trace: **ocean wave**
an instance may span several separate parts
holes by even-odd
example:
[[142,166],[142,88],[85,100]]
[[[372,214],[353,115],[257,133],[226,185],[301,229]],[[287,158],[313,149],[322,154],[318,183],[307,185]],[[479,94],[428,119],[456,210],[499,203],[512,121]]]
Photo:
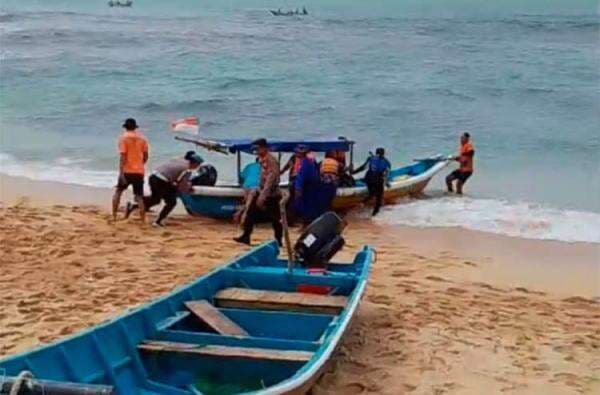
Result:
[[6,13],[0,12],[0,23],[11,22],[17,20],[18,20],[18,15],[11,13]]
[[388,206],[375,221],[386,224],[425,227],[457,227],[523,238],[546,240],[556,240],[570,242],[587,242],[600,243],[600,213],[561,209],[528,202],[511,202],[503,200],[462,197],[443,197],[428,199],[412,200],[393,206]]
[[0,153],[0,172],[9,176],[22,177],[34,180],[59,182],[89,186],[96,187],[110,187],[114,186],[117,175],[116,171],[104,171],[88,169],[80,166],[90,161],[88,159],[61,157],[49,163],[40,161],[19,161],[10,154]]
[[578,30],[596,30],[600,27],[600,23],[596,18],[590,19],[575,16],[571,17],[562,17],[560,18],[544,16],[534,16],[530,17],[522,17],[505,19],[501,19],[500,23],[508,26],[521,28],[529,30],[544,31]]
[[476,98],[465,93],[459,92],[455,90],[448,88],[427,88],[426,91],[429,92],[441,95],[442,96],[453,97],[461,99],[465,101],[469,101],[469,102],[477,100],[475,99]]
[[[168,103],[160,103],[152,102],[144,103],[136,108],[143,111],[154,112],[198,112],[204,110],[214,109],[223,105],[228,101],[227,99],[217,98],[213,98],[209,99],[202,99],[179,101]],[[123,108],[117,106],[115,108]]]
[[218,85],[218,89],[226,89],[242,87],[247,87],[253,85],[258,85],[275,82],[281,80],[276,78],[257,78],[235,77],[229,77],[223,82]]

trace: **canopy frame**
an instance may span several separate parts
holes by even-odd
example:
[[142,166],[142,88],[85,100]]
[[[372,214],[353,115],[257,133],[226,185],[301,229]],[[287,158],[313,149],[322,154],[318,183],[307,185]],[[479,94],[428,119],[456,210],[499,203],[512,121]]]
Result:
[[[336,140],[318,141],[272,141],[268,142],[270,151],[278,153],[278,159],[281,164],[281,153],[294,153],[297,146],[302,145],[312,152],[326,152],[332,150],[345,152],[349,152],[350,169],[354,169],[354,148],[355,142],[344,137],[340,137]],[[242,161],[241,153],[253,154],[254,150],[253,143],[254,140],[246,139],[235,140],[231,139],[217,139],[215,140],[175,136],[176,140],[192,143],[209,151],[214,151],[225,155],[232,154],[236,154],[236,165],[238,185],[242,185],[241,175]]]

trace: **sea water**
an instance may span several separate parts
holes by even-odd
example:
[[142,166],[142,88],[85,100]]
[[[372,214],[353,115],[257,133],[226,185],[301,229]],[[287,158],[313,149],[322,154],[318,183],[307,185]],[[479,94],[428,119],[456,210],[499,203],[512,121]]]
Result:
[[[115,184],[117,160],[116,141],[125,117],[135,117],[151,142],[151,166],[192,147],[173,140],[168,124],[174,119],[194,115],[200,117],[202,135],[212,137],[254,137],[308,139],[347,137],[358,141],[357,162],[378,146],[385,146],[394,165],[409,164],[413,158],[457,152],[459,131],[470,130],[476,150],[475,173],[467,184],[465,200],[441,196],[444,174],[439,175],[429,188],[434,198],[409,202],[388,208],[379,221],[422,226],[457,226],[533,238],[600,242],[600,83],[599,20],[595,1],[515,1],[495,2],[460,0],[446,4],[434,0],[344,1],[178,1],[137,0],[131,8],[111,8],[103,1],[61,1],[3,0],[0,5],[0,173],[33,178],[107,187]],[[234,180],[233,158],[202,153],[220,169],[220,180]],[[306,7],[311,15],[300,17],[273,17],[268,9]]]

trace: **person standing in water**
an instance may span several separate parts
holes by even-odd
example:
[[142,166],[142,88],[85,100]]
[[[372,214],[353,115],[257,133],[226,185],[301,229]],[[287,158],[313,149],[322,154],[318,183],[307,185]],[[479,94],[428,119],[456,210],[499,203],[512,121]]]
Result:
[[279,162],[269,153],[269,146],[266,139],[262,138],[254,141],[253,146],[256,152],[257,157],[261,166],[260,181],[258,192],[258,196],[250,205],[247,211],[245,219],[242,224],[243,231],[242,235],[234,238],[234,241],[245,244],[251,244],[251,236],[255,225],[258,220],[258,215],[262,212],[268,217],[272,224],[274,232],[275,238],[280,246],[282,245],[283,229],[281,222],[281,215],[279,205],[281,197],[279,188],[280,176]]
[[118,150],[120,155],[118,180],[112,200],[112,211],[113,221],[117,221],[117,214],[121,199],[122,193],[131,185],[133,189],[135,200],[139,206],[141,222],[145,224],[145,209],[143,199],[143,189],[144,183],[145,165],[148,159],[149,146],[147,140],[138,129],[138,126],[135,119],[129,117],[123,124],[124,131],[118,140]]
[[368,195],[365,201],[365,203],[369,202],[372,198],[375,198],[375,205],[372,214],[374,216],[378,214],[383,203],[383,199],[385,186],[388,182],[389,174],[391,170],[391,164],[385,156],[385,149],[380,147],[376,149],[376,154],[369,157],[365,163],[351,173],[355,174],[362,171],[367,168],[364,180],[368,188]]
[[474,166],[474,157],[475,151],[470,139],[470,135],[467,131],[461,135],[460,140],[459,155],[451,159],[455,160],[459,162],[459,168],[446,177],[446,183],[448,190],[450,193],[454,192],[453,187],[453,182],[456,181],[456,193],[461,196],[463,192],[463,187],[466,182],[472,175]]
[[[177,197],[178,191],[188,192],[191,188],[189,179],[193,171],[199,168],[204,161],[200,155],[193,151],[188,151],[183,158],[175,158],[158,166],[154,172],[149,177],[149,183],[151,191],[151,195],[145,196],[143,200],[144,208],[147,210],[163,201],[164,205],[153,225],[156,227],[164,227],[163,221],[167,217],[177,204]],[[138,204],[127,203],[126,218],[130,215],[132,211],[139,208]]]

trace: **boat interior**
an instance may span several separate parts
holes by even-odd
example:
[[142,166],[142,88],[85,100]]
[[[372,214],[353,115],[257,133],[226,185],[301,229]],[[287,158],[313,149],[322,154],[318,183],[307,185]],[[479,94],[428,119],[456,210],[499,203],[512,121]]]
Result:
[[326,346],[348,316],[348,307],[359,295],[357,285],[365,278],[371,251],[365,247],[350,264],[330,264],[325,273],[314,273],[309,269],[297,267],[288,272],[287,262],[278,258],[278,247],[270,242],[240,258],[233,263],[207,275],[161,299],[130,312],[123,316],[61,342],[0,362],[9,375],[28,370],[41,379],[65,382],[114,386],[115,393],[166,394],[231,394],[257,391],[275,385],[302,373],[325,352]]

